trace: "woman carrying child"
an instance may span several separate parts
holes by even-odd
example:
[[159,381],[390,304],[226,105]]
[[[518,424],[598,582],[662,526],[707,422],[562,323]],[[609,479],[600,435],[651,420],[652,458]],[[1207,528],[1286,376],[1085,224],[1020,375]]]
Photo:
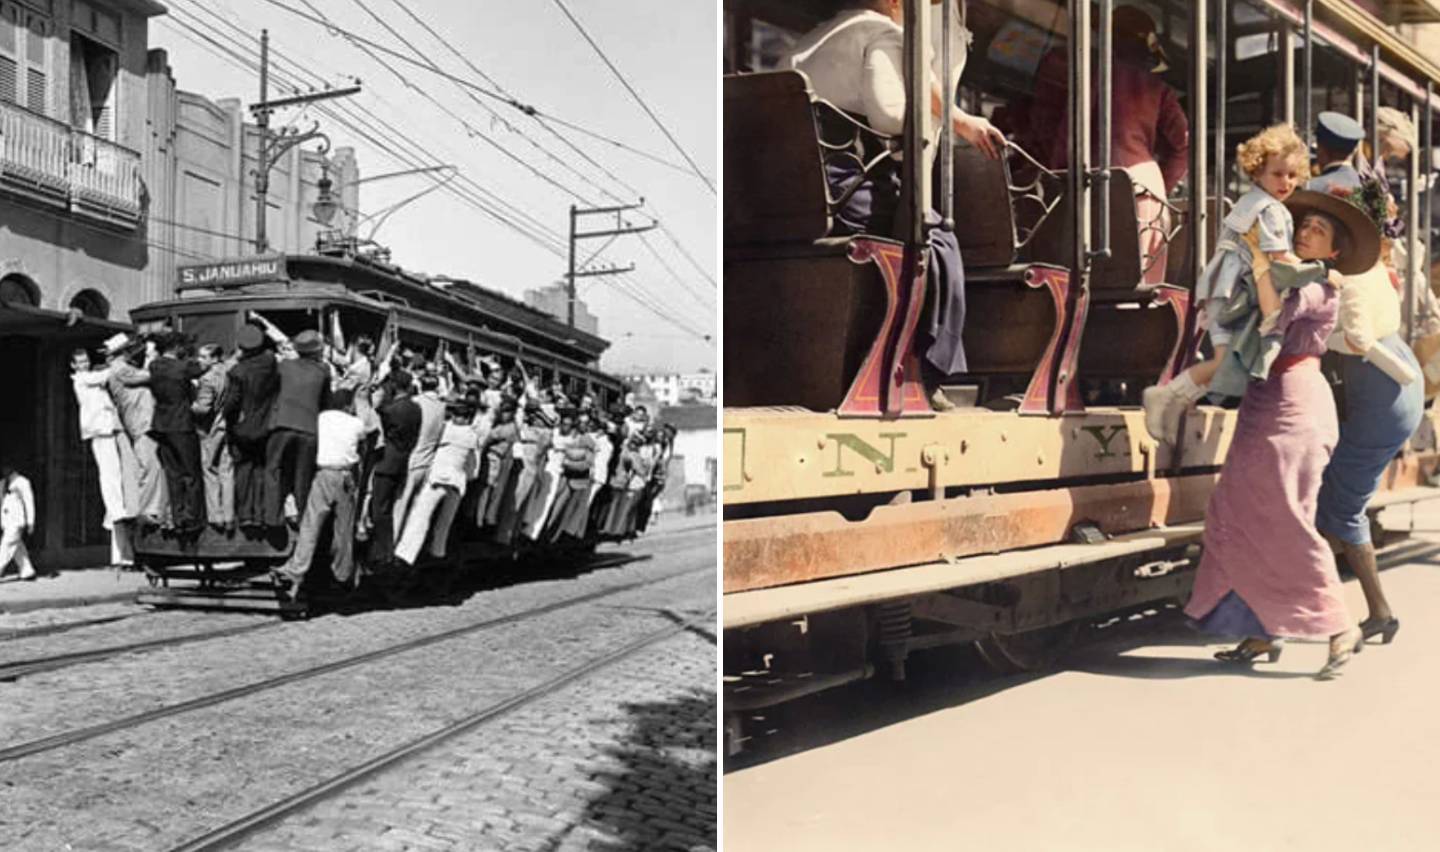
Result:
[[[1264,378],[1245,386],[1232,440],[1218,484],[1206,509],[1204,552],[1186,612],[1205,632],[1246,637],[1237,648],[1215,655],[1223,661],[1247,663],[1262,655],[1278,660],[1281,637],[1330,637],[1329,658],[1316,677],[1329,679],[1363,646],[1362,634],[1348,614],[1331,550],[1317,530],[1314,519],[1322,475],[1339,436],[1334,397],[1318,366],[1339,312],[1340,299],[1331,283],[1343,280],[1333,267],[1324,280],[1308,280],[1280,295],[1272,280],[1289,276],[1297,267],[1271,263],[1258,249],[1251,256],[1263,337],[1279,340],[1278,353]],[[1379,231],[1359,208],[1334,196],[1302,191],[1291,194],[1287,207],[1300,222],[1296,247],[1300,257],[1343,268],[1369,268],[1379,254]]]
[[1237,162],[1254,183],[1225,217],[1215,251],[1195,289],[1196,304],[1201,308],[1215,357],[1193,365],[1166,385],[1146,388],[1142,394],[1146,428],[1157,441],[1173,441],[1182,411],[1210,392],[1211,383],[1230,350],[1235,331],[1224,322],[1221,309],[1243,279],[1252,276],[1251,253],[1244,238],[1248,235],[1267,259],[1293,262],[1294,222],[1284,203],[1297,187],[1308,166],[1308,152],[1304,142],[1289,125],[1274,125],[1239,145]]

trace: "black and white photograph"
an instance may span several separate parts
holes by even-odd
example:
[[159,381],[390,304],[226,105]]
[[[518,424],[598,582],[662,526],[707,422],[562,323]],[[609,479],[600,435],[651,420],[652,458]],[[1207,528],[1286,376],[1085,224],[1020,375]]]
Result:
[[0,661],[0,848],[9,852],[216,850],[714,850],[718,848],[719,153],[719,12],[714,3],[599,0],[458,3],[441,0],[0,0]]

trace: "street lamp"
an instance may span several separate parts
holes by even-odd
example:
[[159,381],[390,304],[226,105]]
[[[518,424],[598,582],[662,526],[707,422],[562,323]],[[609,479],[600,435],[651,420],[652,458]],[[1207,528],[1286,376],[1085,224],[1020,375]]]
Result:
[[333,184],[329,177],[329,165],[325,162],[322,166],[322,176],[317,184],[318,196],[312,207],[312,211],[316,219],[322,224],[328,226],[341,208],[341,204],[336,200],[332,192]]

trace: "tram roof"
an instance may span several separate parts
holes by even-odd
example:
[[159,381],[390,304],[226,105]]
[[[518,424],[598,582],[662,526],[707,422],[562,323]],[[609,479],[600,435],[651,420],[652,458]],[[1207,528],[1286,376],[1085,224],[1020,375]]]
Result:
[[176,288],[179,299],[140,306],[134,313],[150,311],[161,306],[193,302],[201,298],[261,292],[274,296],[276,284],[335,283],[356,294],[377,294],[379,302],[393,301],[415,310],[472,322],[487,329],[531,338],[527,343],[548,348],[582,361],[595,361],[609,346],[609,341],[564,323],[550,315],[502,293],[465,280],[427,276],[363,255],[334,256],[330,255],[290,254],[230,259],[180,267]]

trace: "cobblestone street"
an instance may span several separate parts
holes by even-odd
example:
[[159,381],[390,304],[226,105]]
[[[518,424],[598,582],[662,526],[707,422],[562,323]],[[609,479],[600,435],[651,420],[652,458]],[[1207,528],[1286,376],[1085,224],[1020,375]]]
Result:
[[[457,605],[378,611],[287,623],[243,615],[169,612],[131,616],[120,606],[9,617],[0,627],[0,664],[225,629],[231,633],[32,674],[0,685],[0,848],[8,850],[151,850],[171,848],[494,706],[503,712],[288,815],[242,841],[245,849],[702,849],[715,847],[714,526],[663,529],[630,545],[601,551],[632,558],[625,564],[561,579],[524,582],[475,593]],[[396,653],[384,652],[408,640],[482,624],[475,629]],[[96,622],[58,633],[45,632],[51,624]],[[590,672],[585,667],[613,655],[610,665]],[[539,687],[535,700],[509,702]]]

